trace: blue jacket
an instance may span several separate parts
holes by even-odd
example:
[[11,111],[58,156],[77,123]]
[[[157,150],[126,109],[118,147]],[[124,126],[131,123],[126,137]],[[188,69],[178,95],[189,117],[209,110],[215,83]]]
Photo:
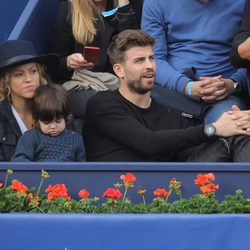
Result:
[[156,73],[156,82],[161,85],[183,93],[186,84],[190,79],[182,72],[188,68],[195,67],[197,70],[197,77],[202,76],[212,76],[221,75],[226,78],[231,78],[240,83],[242,87],[246,85],[246,71],[243,69],[237,69],[230,64],[229,55],[232,44],[233,37],[240,27],[244,10],[245,0],[222,0],[224,1],[211,0],[206,4],[202,3],[197,0],[144,0],[142,19],[142,29],[148,33],[156,39],[156,44],[154,48],[157,68]]

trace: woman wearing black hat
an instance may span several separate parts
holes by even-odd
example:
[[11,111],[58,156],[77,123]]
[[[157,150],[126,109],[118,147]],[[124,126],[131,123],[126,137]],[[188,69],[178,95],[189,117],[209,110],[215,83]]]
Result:
[[19,40],[11,40],[0,44],[0,161],[9,161],[15,150],[18,140],[25,131],[33,127],[33,121],[31,109],[34,92],[39,85],[43,84],[47,84],[48,77],[45,72],[45,66],[50,76],[55,76],[57,73],[59,65],[59,60],[56,55],[52,54],[37,56],[31,43],[27,41]]

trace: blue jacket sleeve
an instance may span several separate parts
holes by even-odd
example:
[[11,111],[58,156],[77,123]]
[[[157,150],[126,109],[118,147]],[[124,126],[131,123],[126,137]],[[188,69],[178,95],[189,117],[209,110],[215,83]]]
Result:
[[11,161],[18,162],[30,161],[34,161],[36,144],[36,140],[34,134],[30,131],[28,130],[22,135],[18,142],[15,153],[14,154],[11,159]]
[[167,47],[168,40],[167,33],[167,28],[164,22],[163,17],[161,5],[161,0],[145,0],[143,5],[142,22],[141,26],[142,30],[146,32],[152,36],[156,41],[155,45],[154,50],[156,61],[156,82],[160,85],[168,88],[172,90],[176,90],[183,93],[186,84],[190,79],[181,73],[176,70],[169,64],[167,60],[168,54],[168,45]]
[[85,150],[84,144],[82,138],[83,137],[79,134],[76,134],[77,146],[76,150],[75,151],[75,161],[80,162],[86,161]]

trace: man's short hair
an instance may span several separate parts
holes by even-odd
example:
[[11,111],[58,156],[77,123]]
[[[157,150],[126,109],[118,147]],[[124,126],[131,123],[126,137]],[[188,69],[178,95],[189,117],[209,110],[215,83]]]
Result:
[[108,50],[108,54],[112,65],[116,63],[120,63],[124,61],[124,55],[127,50],[131,48],[139,46],[139,47],[152,46],[152,48],[155,43],[155,40],[148,34],[140,30],[132,30],[128,29],[123,31],[114,37],[113,38],[109,46]]

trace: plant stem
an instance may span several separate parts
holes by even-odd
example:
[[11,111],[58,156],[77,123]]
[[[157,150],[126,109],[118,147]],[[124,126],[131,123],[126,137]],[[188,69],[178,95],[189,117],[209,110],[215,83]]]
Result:
[[42,178],[40,182],[36,196],[38,196],[40,192],[42,185],[44,181],[44,178]]
[[144,206],[146,206],[145,196],[143,194],[142,197]]
[[169,192],[169,194],[166,198],[164,202],[167,203],[168,200],[172,192],[172,189],[170,189]]
[[125,190],[124,194],[121,205],[122,206],[124,202],[127,192],[128,189],[125,185]]
[[7,187],[8,175],[9,177],[8,170],[7,172],[4,183],[4,188],[6,188]]

